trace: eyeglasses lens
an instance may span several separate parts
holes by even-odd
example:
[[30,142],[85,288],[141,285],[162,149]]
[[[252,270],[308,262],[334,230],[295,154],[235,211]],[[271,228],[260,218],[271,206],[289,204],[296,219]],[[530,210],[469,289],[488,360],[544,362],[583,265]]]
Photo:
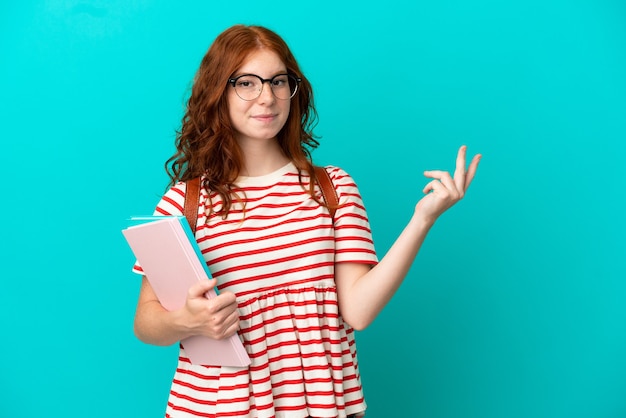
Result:
[[[238,96],[245,100],[253,100],[260,96],[263,88],[264,81],[259,77],[255,75],[245,75],[235,79],[234,87]],[[297,91],[298,83],[296,78],[291,75],[284,74],[280,74],[267,81],[275,97],[282,100],[287,100],[293,97]]]

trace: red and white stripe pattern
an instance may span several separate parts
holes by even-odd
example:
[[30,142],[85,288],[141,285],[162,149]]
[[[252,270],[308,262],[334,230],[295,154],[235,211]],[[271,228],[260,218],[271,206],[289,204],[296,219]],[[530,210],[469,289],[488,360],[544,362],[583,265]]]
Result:
[[[213,276],[219,280],[219,291],[231,291],[237,295],[240,323],[240,336],[252,360],[248,369],[191,365],[182,347],[168,402],[166,417],[225,417],[250,418],[343,417],[363,411],[366,407],[362,392],[353,330],[340,316],[334,277],[334,263],[352,262],[373,264],[377,262],[366,212],[356,185],[346,172],[336,167],[327,167],[338,193],[341,205],[335,215],[334,224],[327,210],[314,201],[301,186],[296,168],[291,164],[267,176],[239,178],[236,192],[245,197],[245,210],[236,203],[226,220],[212,213],[208,218],[206,191],[202,191],[196,238]],[[182,182],[169,190],[158,204],[155,215],[182,215],[185,187]],[[218,210],[222,203],[218,195],[211,194],[212,202]],[[305,173],[301,179],[307,185],[308,177]],[[142,273],[140,266],[135,266],[136,273]]]

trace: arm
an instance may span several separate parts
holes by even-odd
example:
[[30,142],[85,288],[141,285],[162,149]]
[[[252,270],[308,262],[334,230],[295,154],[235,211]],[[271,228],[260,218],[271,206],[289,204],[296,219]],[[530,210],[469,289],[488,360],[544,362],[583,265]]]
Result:
[[369,325],[389,301],[401,284],[409,270],[428,232],[439,216],[462,198],[474,177],[481,155],[474,156],[466,172],[466,147],[462,146],[458,152],[454,177],[444,171],[428,171],[424,173],[426,177],[434,179],[422,190],[426,195],[417,203],[414,214],[409,222],[383,259],[372,269],[367,265],[354,263],[336,263],[335,268],[335,276],[341,313],[345,321],[356,329],[363,329]]
[[215,279],[202,281],[190,288],[185,306],[177,311],[168,311],[162,307],[148,281],[144,275],[142,281],[138,303],[136,310],[134,325],[135,335],[143,342],[156,345],[170,345],[187,337],[195,335],[202,335],[217,339],[225,338],[234,334],[239,326],[239,320],[235,295],[230,292],[220,293],[217,297],[210,300],[203,295],[217,284]]
[[[199,282],[190,288],[188,292],[185,305],[181,309],[174,311],[168,311],[161,305],[148,280],[143,276],[135,315],[134,328],[136,336],[143,342],[156,345],[170,345],[187,337],[195,335],[202,335],[217,339],[229,337],[235,333],[238,328],[239,324],[235,295],[230,292],[224,292],[210,300],[205,297],[206,292],[217,285],[216,280],[208,280]],[[178,183],[168,191],[158,204],[154,215],[182,216],[185,203],[186,189],[185,183]],[[138,268],[136,272],[142,271]]]

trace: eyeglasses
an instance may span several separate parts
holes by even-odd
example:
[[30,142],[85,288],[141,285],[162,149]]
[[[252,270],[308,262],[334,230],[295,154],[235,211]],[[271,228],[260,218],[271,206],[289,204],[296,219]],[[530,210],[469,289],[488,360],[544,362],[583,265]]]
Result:
[[269,83],[272,93],[277,99],[288,100],[292,98],[298,90],[298,86],[302,79],[290,74],[280,74],[276,75],[270,79],[264,79],[257,75],[253,74],[245,74],[227,80],[235,89],[236,94],[242,99],[248,101],[254,100],[260,96],[265,82]]

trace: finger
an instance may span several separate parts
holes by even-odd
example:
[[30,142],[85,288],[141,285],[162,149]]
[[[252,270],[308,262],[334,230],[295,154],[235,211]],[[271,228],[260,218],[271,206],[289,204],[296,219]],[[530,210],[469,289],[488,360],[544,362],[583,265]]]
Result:
[[464,191],[466,187],[465,185],[466,181],[466,156],[467,146],[464,145],[459,148],[457,155],[456,164],[456,168],[454,174],[454,181],[458,191]]
[[445,186],[445,188],[454,193],[461,193],[458,189],[456,184],[448,172],[440,170],[433,170],[424,172],[424,174],[426,177],[435,179]]
[[424,176],[435,179],[440,180],[445,174],[449,174],[448,173],[442,170],[426,170],[428,171],[424,171]]
[[233,325],[235,330],[239,329],[240,325],[240,323],[239,312],[236,310],[230,314],[226,322],[227,323],[229,328],[233,328]]
[[233,335],[239,330],[240,326],[240,324],[238,316],[237,316],[234,322],[232,323],[227,327],[225,329],[223,333],[223,338],[227,338]]
[[189,292],[189,297],[197,298],[202,297],[209,291],[214,288],[217,284],[217,279],[210,279],[208,280],[201,280],[197,283],[190,287]]
[[240,323],[239,314],[235,308],[232,312],[216,312],[212,319],[213,319],[214,325],[212,333],[215,337],[220,338],[225,338],[230,336],[234,334],[240,327]]
[[423,193],[426,194],[427,194],[433,191],[434,189],[434,184],[432,183],[438,183],[438,180],[434,180],[430,182],[426,184],[426,185],[423,189]]
[[479,163],[482,158],[482,154],[478,154],[473,157],[473,158],[468,168],[467,172],[465,176],[465,190],[467,190],[475,176],[477,169]]
[[232,292],[223,292],[216,297],[211,299],[211,310],[214,312],[219,312],[225,310],[235,310],[237,306],[236,297]]
[[[436,179],[426,184],[423,190],[423,194],[427,194],[431,192],[434,191],[434,183],[439,183],[439,179]],[[424,176],[428,178],[434,178],[435,174],[431,171],[424,171]]]
[[427,194],[431,192],[435,192],[442,193],[446,191],[446,187],[437,179],[433,180],[427,184],[426,185],[423,190],[423,194]]

